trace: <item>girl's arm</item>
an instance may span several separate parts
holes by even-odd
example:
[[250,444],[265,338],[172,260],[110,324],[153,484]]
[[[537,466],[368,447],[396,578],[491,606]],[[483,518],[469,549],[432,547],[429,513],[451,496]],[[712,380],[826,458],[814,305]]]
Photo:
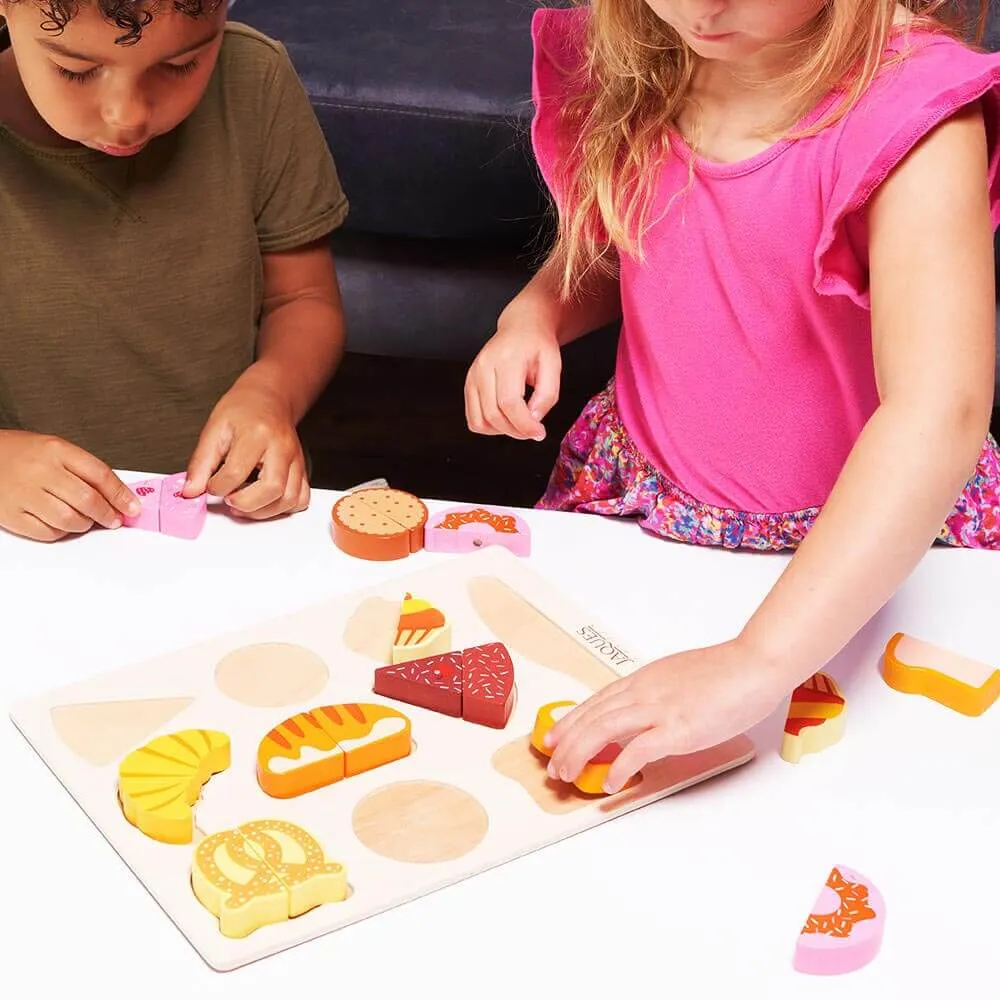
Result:
[[982,114],[977,106],[949,120],[924,140],[883,184],[870,209],[870,283],[876,374],[881,403],[856,443],[826,505],[789,565],[742,633],[740,640],[791,689],[831,660],[892,596],[930,547],[972,473],[987,435],[993,398],[995,300],[992,231],[987,195],[987,150]]
[[[503,434],[522,440],[545,438],[544,418],[558,400],[561,377],[561,347],[614,321],[622,313],[618,278],[592,272],[569,302],[560,295],[559,271],[550,257],[523,290],[508,304],[498,320],[496,333],[479,353],[468,371],[465,387],[466,418],[472,432],[484,434]],[[532,387],[530,401],[525,398],[528,385]]]
[[621,315],[620,288],[618,278],[595,272],[583,282],[579,292],[569,301],[563,301],[559,293],[561,276],[550,257],[520,293],[511,301],[501,314],[498,321],[498,332],[510,327],[538,329],[553,334],[560,348],[617,320]]

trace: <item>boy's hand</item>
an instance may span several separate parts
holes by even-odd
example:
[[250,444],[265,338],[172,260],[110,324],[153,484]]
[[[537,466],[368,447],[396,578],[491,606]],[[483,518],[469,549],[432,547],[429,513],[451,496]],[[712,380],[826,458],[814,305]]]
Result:
[[[261,520],[307,509],[310,491],[301,444],[285,403],[280,396],[259,381],[241,380],[217,404],[204,429],[188,467],[184,496],[193,497],[205,492],[223,498],[234,512],[249,518]],[[255,482],[245,485],[255,470],[258,474]]]
[[546,736],[547,745],[555,747],[549,763],[549,777],[573,782],[587,763],[611,742],[625,747],[609,768],[604,791],[614,794],[645,766],[668,756],[685,755],[716,746],[747,731],[772,713],[791,692],[785,672],[770,669],[748,648],[738,640],[664,657],[607,686],[561,719]]
[[0,527],[20,536],[43,542],[57,541],[69,535],[85,533],[96,524],[113,529],[121,526],[123,516],[139,514],[139,500],[106,464],[84,450],[58,437],[14,430],[2,430],[0,436]]
[[[471,431],[486,435],[506,435],[519,440],[544,440],[545,430],[542,421],[558,400],[561,372],[561,351],[555,336],[519,324],[500,329],[482,349],[470,368],[465,385],[466,418]],[[534,389],[529,402],[525,398],[528,384]]]

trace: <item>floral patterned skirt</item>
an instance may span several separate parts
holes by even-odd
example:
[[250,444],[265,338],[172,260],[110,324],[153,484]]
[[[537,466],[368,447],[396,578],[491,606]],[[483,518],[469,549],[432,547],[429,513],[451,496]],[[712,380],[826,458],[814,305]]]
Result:
[[[821,510],[817,507],[784,513],[750,513],[720,508],[701,502],[665,478],[641,456],[619,419],[613,381],[589,402],[564,439],[546,490],[536,506],[540,509],[558,510],[637,518],[642,529],[662,537],[693,544],[765,551],[793,550],[804,538]],[[976,468],[936,540],[951,546],[1000,550],[1000,448],[991,436],[985,444]]]

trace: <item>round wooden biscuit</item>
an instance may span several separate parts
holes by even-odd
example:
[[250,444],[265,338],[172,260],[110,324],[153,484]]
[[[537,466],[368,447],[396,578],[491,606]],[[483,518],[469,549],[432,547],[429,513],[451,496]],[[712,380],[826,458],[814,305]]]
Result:
[[344,552],[355,557],[373,561],[397,560],[423,548],[424,540],[424,526],[428,517],[428,510],[419,498],[403,491],[377,487],[360,490],[340,498],[332,509],[332,531],[334,542]]

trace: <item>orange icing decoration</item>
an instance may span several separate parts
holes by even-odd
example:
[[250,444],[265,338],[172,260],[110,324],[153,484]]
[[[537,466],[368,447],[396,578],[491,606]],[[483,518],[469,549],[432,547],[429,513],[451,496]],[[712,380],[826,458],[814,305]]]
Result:
[[516,522],[513,516],[492,513],[482,508],[478,508],[470,511],[448,513],[437,526],[442,529],[457,530],[466,524],[475,523],[489,524],[497,533],[517,533]]
[[816,933],[844,938],[848,937],[858,922],[876,918],[876,913],[869,905],[869,890],[864,884],[846,880],[838,869],[834,867],[826,884],[839,896],[842,905],[835,912],[827,914],[812,914],[807,918],[801,933],[806,934]]

